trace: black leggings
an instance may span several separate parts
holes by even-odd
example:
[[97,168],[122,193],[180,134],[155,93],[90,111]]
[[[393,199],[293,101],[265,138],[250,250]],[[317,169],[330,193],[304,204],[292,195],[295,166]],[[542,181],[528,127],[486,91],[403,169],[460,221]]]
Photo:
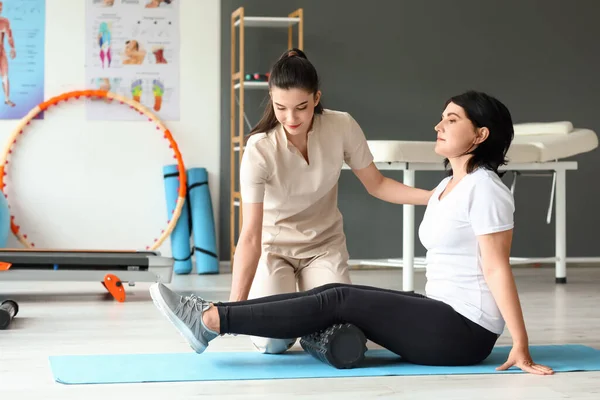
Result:
[[299,337],[319,331],[337,323],[351,323],[361,329],[368,339],[402,357],[405,361],[417,364],[451,366],[476,364],[488,357],[498,338],[496,334],[462,316],[446,303],[428,298],[423,295],[365,286],[334,283],[303,292],[275,295],[238,302],[215,303],[219,312],[221,334],[238,334],[285,339]]

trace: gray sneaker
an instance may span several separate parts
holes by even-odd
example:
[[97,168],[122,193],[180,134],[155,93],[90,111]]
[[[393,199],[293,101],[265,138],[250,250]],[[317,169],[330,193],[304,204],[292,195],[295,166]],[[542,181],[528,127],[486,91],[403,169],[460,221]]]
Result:
[[187,341],[195,352],[202,353],[209,344],[207,343],[219,335],[208,329],[202,321],[202,313],[212,307],[210,303],[199,297],[194,295],[186,296],[180,296],[169,289],[161,283],[155,283],[150,288],[150,293],[153,300],[158,309],[165,315]]

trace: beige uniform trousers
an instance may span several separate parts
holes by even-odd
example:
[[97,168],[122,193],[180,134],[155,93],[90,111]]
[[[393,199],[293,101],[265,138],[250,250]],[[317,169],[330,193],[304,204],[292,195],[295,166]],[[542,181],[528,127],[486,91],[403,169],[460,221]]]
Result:
[[[331,283],[351,283],[348,265],[348,253],[345,245],[327,251],[310,259],[297,259],[286,256],[269,253],[264,253],[259,262],[256,273],[249,295],[249,299],[278,294],[309,290],[316,287]],[[252,342],[258,350],[264,353],[273,354],[283,353],[294,345],[298,338],[280,339],[257,337],[251,337]]]

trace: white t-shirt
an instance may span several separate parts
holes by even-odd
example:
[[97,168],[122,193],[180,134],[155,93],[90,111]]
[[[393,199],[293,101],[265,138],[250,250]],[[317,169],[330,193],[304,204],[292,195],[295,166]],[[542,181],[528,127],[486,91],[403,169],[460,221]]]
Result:
[[497,334],[502,334],[505,323],[483,275],[481,255],[476,236],[512,229],[514,225],[514,200],[512,194],[495,172],[483,168],[479,168],[466,176],[448,193],[439,201],[439,197],[451,178],[447,177],[438,185],[430,199],[422,222],[419,228],[419,238],[427,250],[426,261],[426,295],[431,298],[445,302],[466,318]]

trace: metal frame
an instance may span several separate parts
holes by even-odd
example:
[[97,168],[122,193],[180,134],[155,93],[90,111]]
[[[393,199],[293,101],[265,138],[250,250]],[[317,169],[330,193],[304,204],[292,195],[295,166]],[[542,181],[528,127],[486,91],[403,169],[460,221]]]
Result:
[[[555,196],[554,209],[556,221],[555,226],[555,256],[543,258],[511,258],[511,264],[520,264],[536,262],[555,262],[555,273],[556,283],[566,283],[567,274],[566,265],[568,261],[579,262],[600,262],[600,257],[567,259],[566,247],[566,170],[577,170],[578,164],[574,161],[552,161],[550,162],[516,163],[509,164],[500,168],[501,170],[518,172],[523,171],[549,171],[553,173],[554,181],[552,194]],[[383,259],[351,259],[350,263],[356,265],[371,265],[403,268],[403,291],[414,291],[414,277],[415,261],[418,268],[424,266],[424,258],[415,258],[414,254],[415,238],[415,222],[414,205],[403,205],[403,252],[401,258]],[[416,171],[444,171],[442,163],[376,162],[376,166],[381,170],[403,170],[403,184],[415,187]],[[344,169],[350,169],[345,164]]]
[[59,271],[33,269],[29,270],[21,269],[19,270],[0,272],[0,281],[34,281],[79,282],[102,282],[108,273],[112,273],[117,276],[121,281],[132,285],[138,282],[152,282],[171,283],[171,268],[165,266],[161,267],[157,266],[145,271],[117,271],[105,270],[101,271],[85,270],[57,270]]
[[[127,270],[111,267],[110,261],[103,263],[97,260],[92,263],[83,261],[78,263],[65,257],[64,263],[66,268],[54,270],[45,268],[37,268],[34,264],[25,268],[17,268],[0,271],[0,281],[59,281],[82,282],[102,282],[107,274],[111,273],[117,276],[123,282],[128,282],[131,286],[136,282],[155,282],[170,283],[172,279],[174,260],[156,253],[156,255],[144,254],[137,255],[139,265],[132,256],[130,265]],[[48,257],[60,258],[61,251],[48,252]],[[26,252],[20,252],[24,259],[23,263],[28,263],[24,260],[32,257]],[[102,254],[96,253],[90,253],[90,257],[98,258]],[[44,254],[36,254],[35,258],[43,259]],[[85,257],[85,253],[80,253],[79,257]]]

